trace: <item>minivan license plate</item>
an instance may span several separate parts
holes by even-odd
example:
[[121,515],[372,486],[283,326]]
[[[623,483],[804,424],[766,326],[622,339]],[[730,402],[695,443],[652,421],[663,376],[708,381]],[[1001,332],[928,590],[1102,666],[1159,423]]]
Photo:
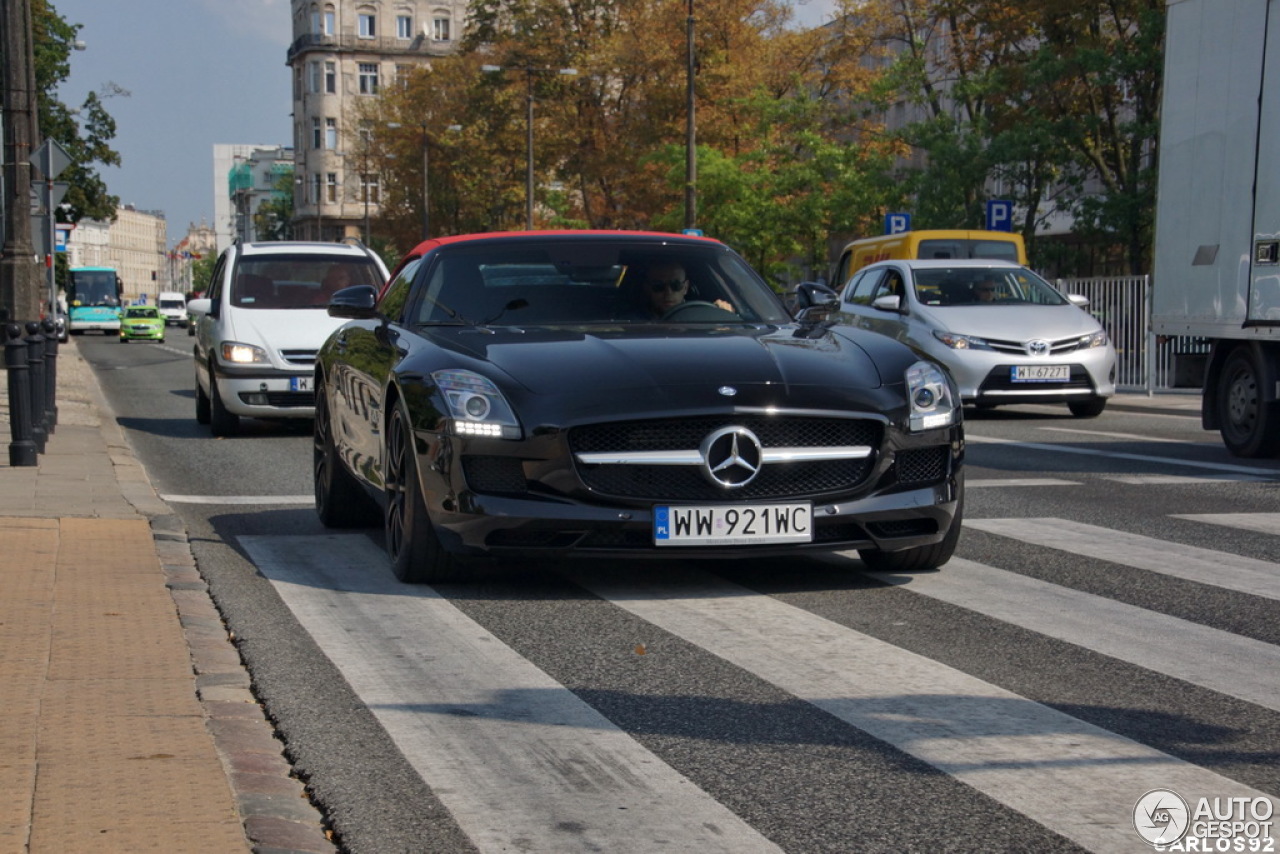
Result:
[[677,506],[658,506],[654,508],[654,541],[657,546],[710,546],[802,542],[811,542],[813,538],[811,503],[788,504]]
[[310,391],[312,384],[312,377],[308,376],[295,376],[290,378],[290,391]]
[[1070,365],[1017,365],[1012,367],[1012,373],[1011,380],[1015,382],[1030,382],[1065,381],[1070,379]]

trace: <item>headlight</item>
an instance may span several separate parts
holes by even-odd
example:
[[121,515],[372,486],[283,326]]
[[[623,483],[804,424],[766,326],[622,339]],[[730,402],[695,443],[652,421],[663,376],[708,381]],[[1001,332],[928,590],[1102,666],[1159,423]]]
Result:
[[432,378],[448,405],[451,431],[458,435],[485,436],[518,439],[521,435],[519,424],[511,408],[498,388],[489,379],[471,371],[461,370],[443,370],[432,373]]
[[910,403],[910,431],[915,432],[949,426],[956,421],[956,402],[951,385],[941,368],[931,362],[914,363],[905,373],[907,391]]
[[1099,330],[1089,335],[1082,336],[1079,343],[1079,349],[1089,349],[1106,346],[1108,343],[1108,334],[1103,330]]
[[936,338],[950,348],[956,350],[991,350],[990,346],[984,339],[972,336],[963,335],[941,331],[932,332]]
[[221,354],[224,362],[240,364],[269,363],[268,355],[262,348],[252,345],[235,342],[223,342],[221,349]]

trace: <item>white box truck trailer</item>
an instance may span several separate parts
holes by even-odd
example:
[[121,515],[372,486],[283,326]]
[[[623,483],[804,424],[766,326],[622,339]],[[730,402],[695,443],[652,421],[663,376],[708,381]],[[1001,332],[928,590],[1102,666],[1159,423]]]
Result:
[[1202,425],[1219,431],[1227,448],[1238,457],[1269,457],[1280,453],[1280,0],[1168,0],[1154,251],[1153,324],[1156,335],[1198,338],[1209,344],[1203,367]]

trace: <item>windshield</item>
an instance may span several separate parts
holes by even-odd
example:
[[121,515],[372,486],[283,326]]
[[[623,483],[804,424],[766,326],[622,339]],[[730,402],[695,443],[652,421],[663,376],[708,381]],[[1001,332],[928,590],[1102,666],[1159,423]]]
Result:
[[722,246],[556,239],[544,243],[514,242],[444,248],[430,270],[422,300],[414,314],[418,323],[467,323],[491,326],[674,323],[784,323],[790,320],[779,298],[742,259]]
[[117,277],[113,270],[72,270],[70,276],[67,299],[72,306],[119,306]]
[[128,318],[154,318],[158,317],[158,313],[156,309],[152,308],[138,308],[130,307],[125,310],[125,316]]
[[278,309],[325,308],[334,292],[355,285],[368,285],[377,288],[382,284],[381,272],[371,257],[362,256],[290,255],[243,256],[237,265],[231,291],[231,305],[253,309]]
[[1025,267],[983,268],[967,267],[945,268],[914,269],[915,294],[918,301],[927,305],[966,305],[970,306],[1024,304],[1047,305],[1060,305],[1068,302],[1064,296],[1043,279]]

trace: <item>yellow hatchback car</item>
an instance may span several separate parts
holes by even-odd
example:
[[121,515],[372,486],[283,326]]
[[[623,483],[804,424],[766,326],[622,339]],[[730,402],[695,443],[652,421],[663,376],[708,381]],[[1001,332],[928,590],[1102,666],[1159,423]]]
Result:
[[119,338],[121,343],[127,343],[131,340],[155,340],[163,343],[165,339],[165,319],[154,306],[129,306],[124,309],[121,319]]

